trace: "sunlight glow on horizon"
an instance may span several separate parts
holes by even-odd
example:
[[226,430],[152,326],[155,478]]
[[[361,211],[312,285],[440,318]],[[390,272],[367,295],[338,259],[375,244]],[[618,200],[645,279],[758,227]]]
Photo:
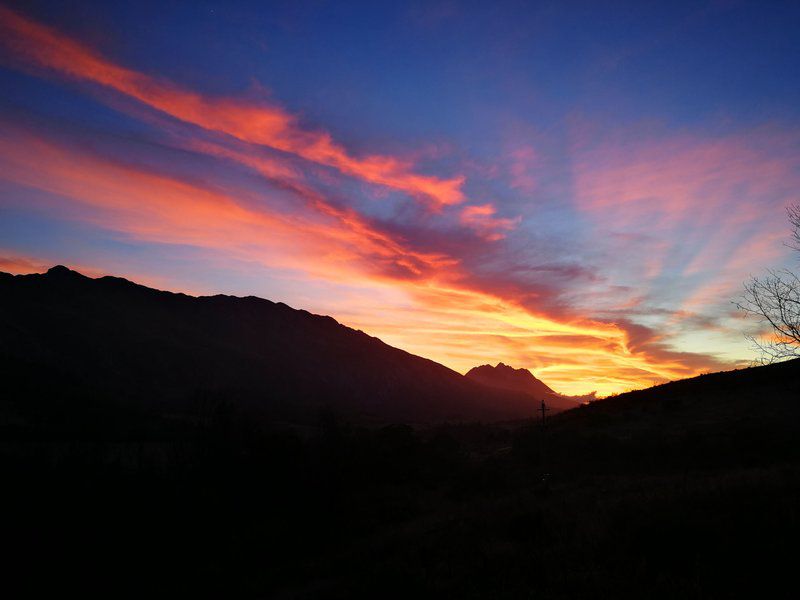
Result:
[[[214,292],[256,295],[335,318],[393,345],[463,372],[481,364],[500,362],[529,369],[559,393],[606,395],[740,365],[750,357],[742,332],[752,327],[733,314],[730,303],[749,273],[787,261],[783,207],[797,199],[800,186],[800,126],[773,120],[712,131],[640,120],[620,125],[569,113],[563,116],[563,137],[554,140],[544,127],[511,127],[492,143],[485,141],[496,128],[490,116],[472,125],[476,148],[462,148],[439,132],[407,149],[406,143],[380,141],[402,137],[407,122],[386,117],[386,132],[364,132],[350,120],[324,125],[271,96],[210,92],[128,59],[28,14],[0,6],[0,73],[29,91],[30,103],[0,102],[0,231],[0,271],[40,272],[59,262],[93,277],[107,272],[155,287],[199,295]],[[64,92],[63,106],[36,105],[55,88]]]

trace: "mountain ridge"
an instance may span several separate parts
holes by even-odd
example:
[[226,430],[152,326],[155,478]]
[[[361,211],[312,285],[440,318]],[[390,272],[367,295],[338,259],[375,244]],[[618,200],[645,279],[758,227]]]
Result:
[[393,347],[375,337],[338,323],[335,319],[255,296],[193,296],[153,289],[117,276],[91,278],[58,264],[43,274],[0,275],[0,351],[6,360],[25,361],[74,376],[77,380],[129,401],[162,403],[163,410],[186,412],[198,396],[234,397],[252,408],[287,417],[307,419],[326,407],[348,414],[381,421],[494,420],[526,418],[535,410],[529,396],[479,384],[436,362]]

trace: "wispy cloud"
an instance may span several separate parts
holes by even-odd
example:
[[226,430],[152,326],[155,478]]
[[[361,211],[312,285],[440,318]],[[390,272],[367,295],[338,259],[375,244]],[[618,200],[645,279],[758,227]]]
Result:
[[461,188],[464,176],[443,179],[418,173],[408,161],[392,156],[374,155],[362,157],[353,156],[327,132],[304,128],[297,117],[279,106],[233,99],[206,96],[115,63],[87,46],[48,27],[0,6],[0,42],[15,61],[83,82],[103,86],[177,119],[251,143],[267,146],[337,170],[344,174],[402,191],[429,203],[435,208],[462,202],[464,198]]
[[679,299],[687,309],[718,302],[732,293],[749,269],[759,270],[786,255],[780,241],[786,234],[784,207],[797,200],[800,187],[799,136],[773,128],[761,128],[732,135],[704,137],[684,134],[621,140],[598,146],[580,155],[576,178],[577,204],[620,267],[627,269],[629,280],[651,285],[666,277],[686,283]]
[[521,220],[521,217],[509,218],[496,217],[496,209],[491,203],[480,205],[474,205],[465,207],[460,214],[460,220],[462,224],[474,230],[485,239],[491,241],[496,241],[504,238],[506,232],[515,228]]

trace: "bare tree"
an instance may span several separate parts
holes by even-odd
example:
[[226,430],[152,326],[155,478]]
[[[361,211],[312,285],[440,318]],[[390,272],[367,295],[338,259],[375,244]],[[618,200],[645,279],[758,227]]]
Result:
[[[738,308],[756,317],[771,328],[771,334],[760,338],[750,336],[751,341],[760,352],[762,362],[770,363],[800,356],[800,276],[788,270],[770,270],[767,275],[760,278],[752,278],[744,285],[745,293],[737,304]],[[788,217],[793,229],[789,246],[800,252],[800,204],[788,208]]]
[[787,209],[789,220],[793,228],[792,239],[789,245],[795,250],[800,251],[800,204],[792,206]]

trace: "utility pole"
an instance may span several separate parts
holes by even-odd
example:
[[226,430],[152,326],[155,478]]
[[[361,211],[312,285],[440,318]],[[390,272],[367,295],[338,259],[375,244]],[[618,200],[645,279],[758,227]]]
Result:
[[539,411],[541,414],[541,424],[542,432],[544,432],[546,420],[546,412],[550,410],[546,405],[544,399],[541,399],[541,405]]
[[549,474],[547,470],[545,458],[546,454],[545,449],[546,413],[550,410],[542,398],[539,410],[541,417],[540,446],[540,454],[541,480],[546,488],[548,484]]

